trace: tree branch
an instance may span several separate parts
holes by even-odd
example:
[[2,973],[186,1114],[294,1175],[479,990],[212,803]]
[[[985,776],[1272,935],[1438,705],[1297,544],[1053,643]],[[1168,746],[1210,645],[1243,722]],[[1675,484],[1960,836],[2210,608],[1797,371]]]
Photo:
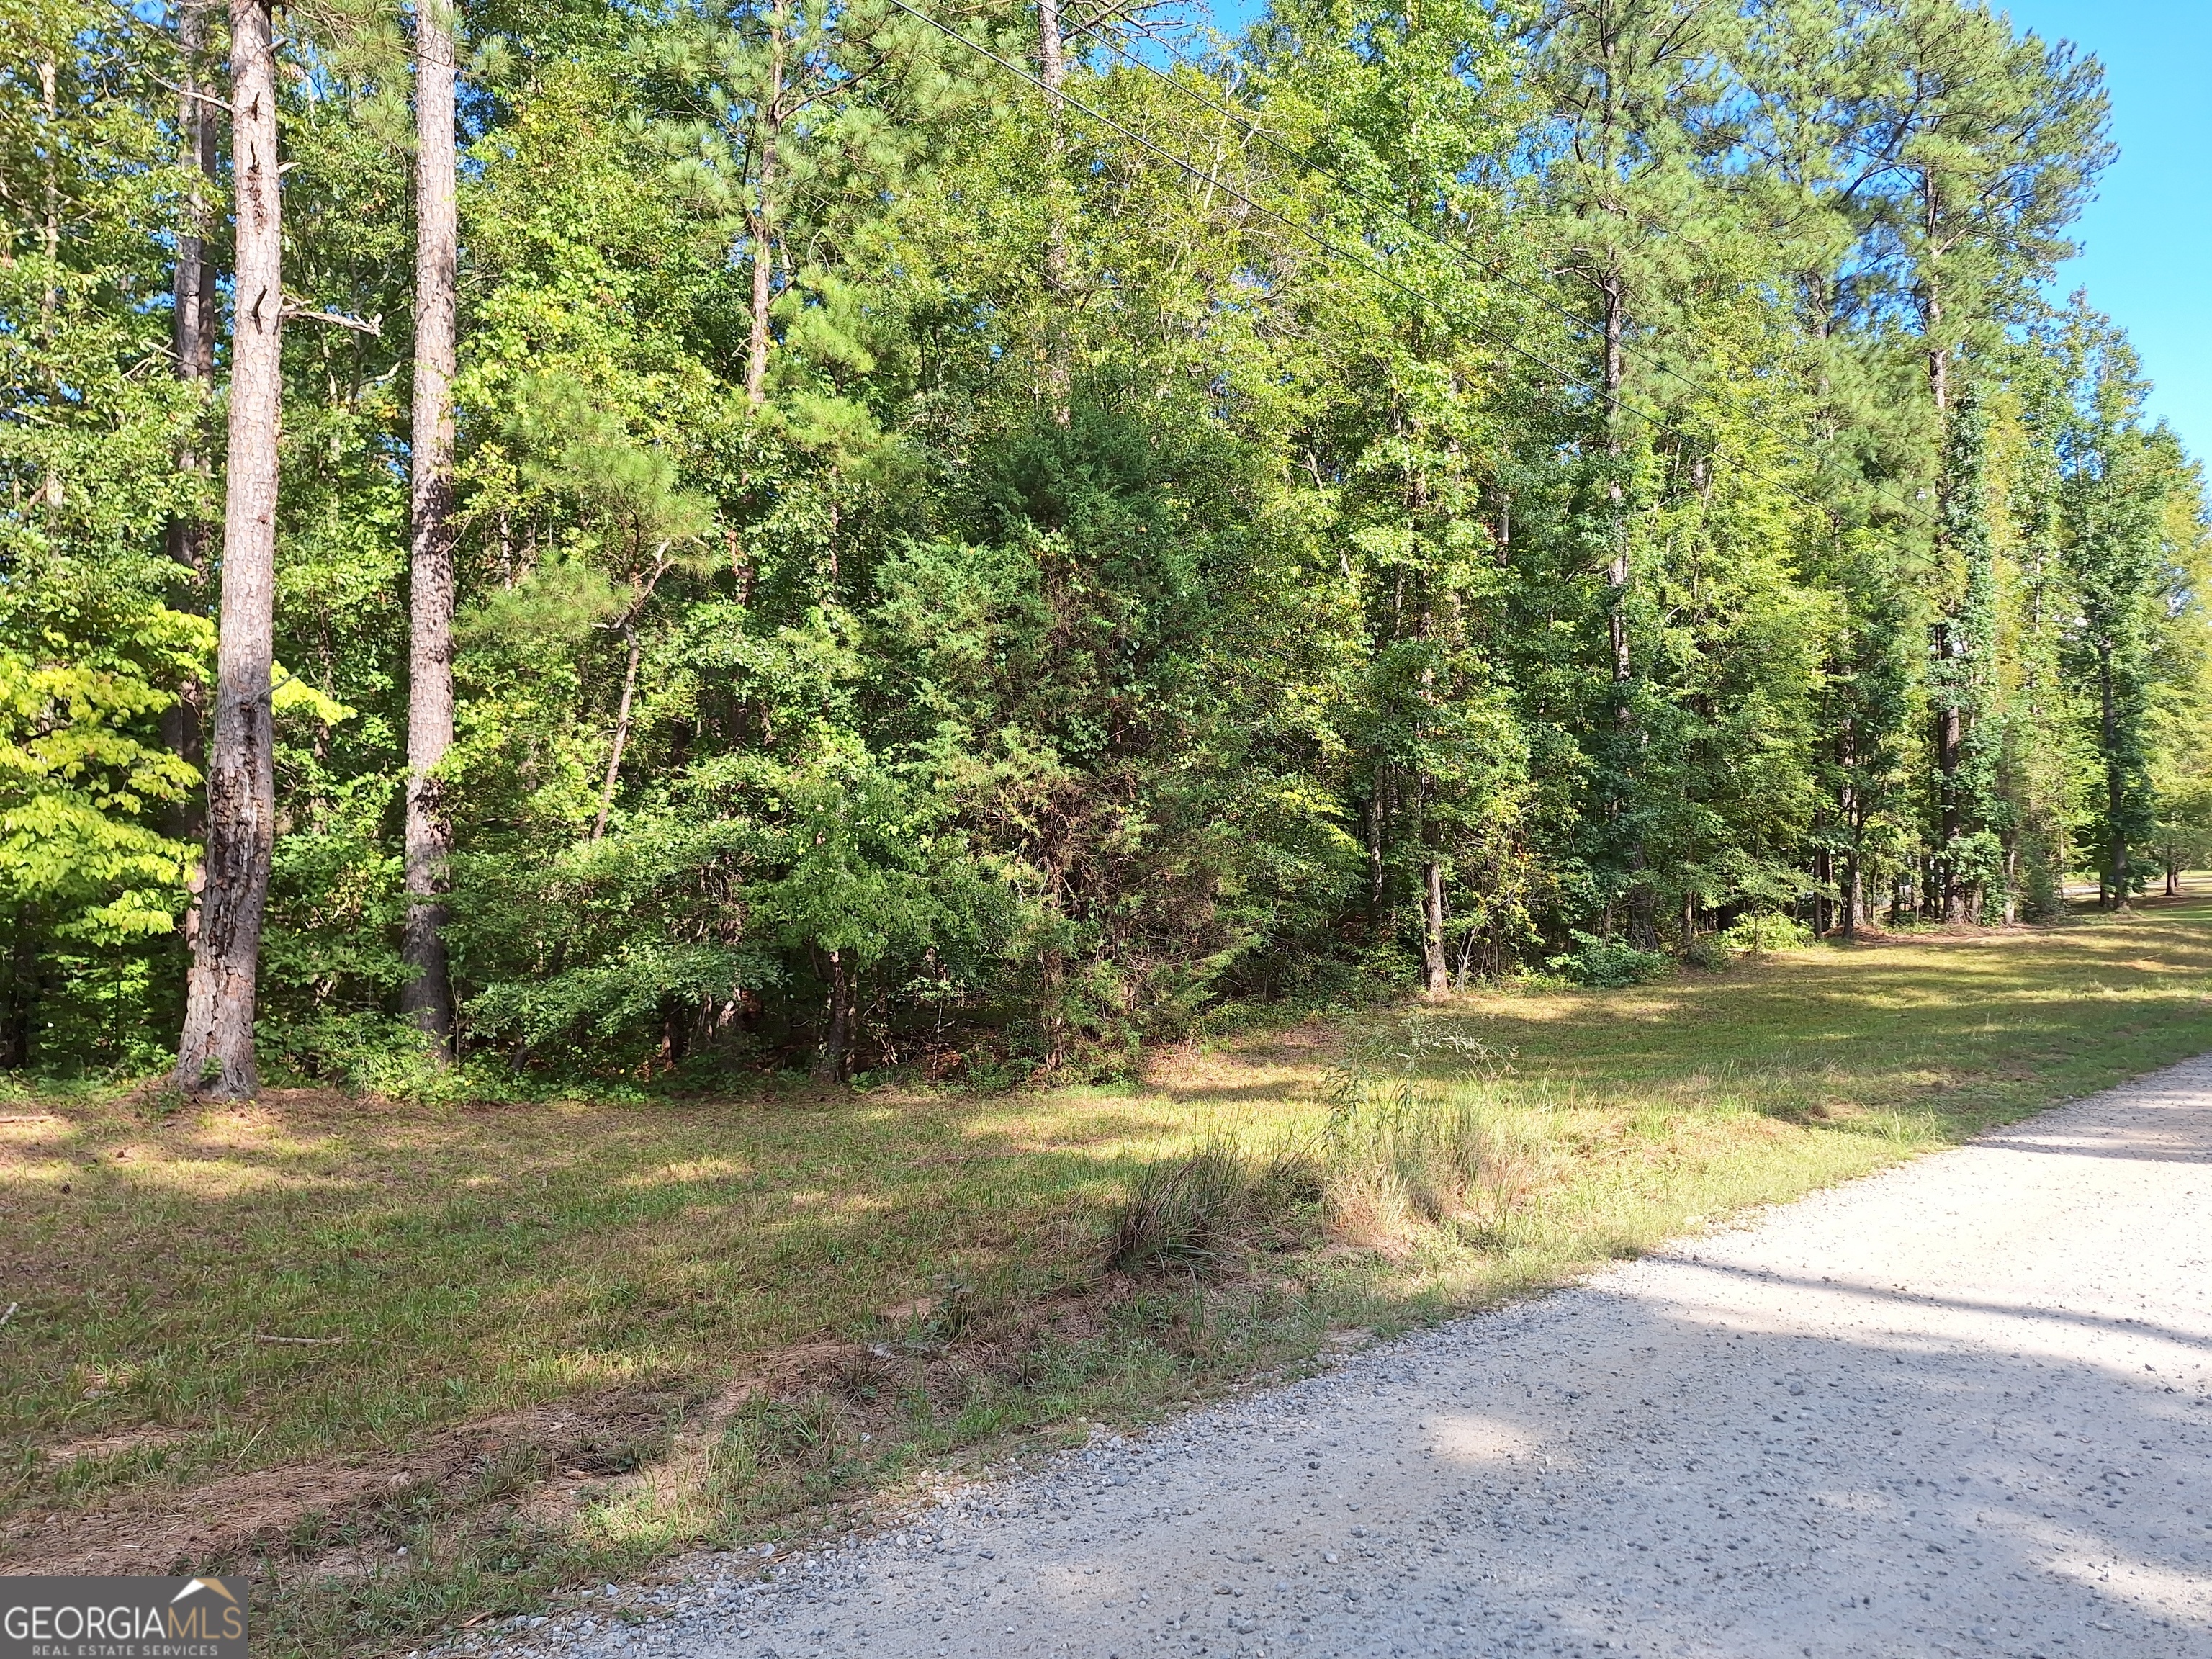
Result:
[[280,314],[286,320],[296,319],[319,321],[378,337],[381,336],[381,316],[366,319],[309,307],[304,301],[288,299],[284,303]]

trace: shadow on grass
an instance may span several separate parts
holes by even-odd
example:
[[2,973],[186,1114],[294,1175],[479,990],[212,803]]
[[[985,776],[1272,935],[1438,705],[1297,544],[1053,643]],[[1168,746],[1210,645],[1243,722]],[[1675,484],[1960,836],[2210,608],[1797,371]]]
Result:
[[[1143,1093],[1084,1090],[1027,1096],[419,1108],[303,1094],[152,1125],[95,1100],[57,1101],[53,1120],[0,1126],[0,1253],[20,1314],[0,1337],[0,1422],[27,1454],[4,1494],[8,1505],[70,1504],[335,1452],[396,1455],[442,1425],[609,1390],[709,1389],[767,1352],[823,1339],[868,1341],[878,1311],[957,1282],[1012,1306],[1092,1283],[1129,1181],[1165,1146],[1187,1146],[1222,1111],[1271,1136],[1311,1132],[1330,1043],[1256,1034],[1249,1046],[1272,1076],[1240,1081],[1237,1057],[1163,1065]],[[1516,1073],[1485,1089],[1559,1117],[1595,1175],[1581,1203],[1641,1205],[1620,1225],[1587,1221],[1586,1254],[1632,1253],[1680,1219],[1668,1205],[1729,1158],[1745,1164],[1741,1201],[1765,1201],[2212,1046],[2212,908],[2200,902],[2143,916],[2037,932],[1803,951],[1638,991],[1468,996],[1433,1010],[1519,1052]],[[1456,1306],[1432,1261],[1327,1258],[1281,1269],[1416,1317]],[[1517,1269],[1503,1234],[1486,1295],[1555,1281],[1565,1259],[1534,1254]],[[181,1437],[111,1455],[56,1460],[35,1450],[147,1427]],[[1848,1170],[1798,1142],[1760,1142],[1737,1119],[1768,1135],[1862,1136],[1873,1150]]]

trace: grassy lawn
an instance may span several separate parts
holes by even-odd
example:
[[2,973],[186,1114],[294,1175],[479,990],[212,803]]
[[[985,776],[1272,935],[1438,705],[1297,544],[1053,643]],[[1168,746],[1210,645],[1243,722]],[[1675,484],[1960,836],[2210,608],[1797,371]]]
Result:
[[[1491,992],[1376,1017],[1352,1036],[1322,1021],[1162,1055],[1143,1083],[1012,1097],[806,1095],[716,1102],[421,1108],[303,1093],[157,1121],[107,1095],[0,1097],[0,1409],[13,1455],[0,1490],[0,1558],[14,1571],[146,1571],[229,1563],[261,1576],[267,1653],[381,1653],[477,1613],[515,1609],[674,1555],[838,1525],[855,1504],[941,1468],[1078,1431],[1080,1419],[1137,1422],[1261,1370],[1306,1364],[1348,1328],[1385,1329],[1556,1283],[1698,1224],[1855,1175],[2212,1046],[2212,902],[2193,900],[2054,928],[1808,948],[1629,992]],[[1110,1273],[1103,1266],[1131,1194],[1201,1147],[1243,1170],[1178,1260]],[[1442,1198],[1374,1146],[1448,1116],[1474,1147]],[[1329,1132],[1349,1079],[1370,1103]]]

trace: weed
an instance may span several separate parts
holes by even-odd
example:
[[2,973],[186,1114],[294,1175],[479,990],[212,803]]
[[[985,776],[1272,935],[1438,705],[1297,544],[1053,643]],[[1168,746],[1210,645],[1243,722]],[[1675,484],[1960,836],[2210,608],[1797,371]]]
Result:
[[1402,1243],[1411,1223],[1494,1231],[1547,1177],[1555,1158],[1551,1137],[1540,1115],[1463,1093],[1454,1096],[1394,1102],[1382,1109],[1338,1113],[1332,1120],[1325,1194],[1336,1231],[1366,1243]]
[[835,1396],[817,1390],[795,1401],[767,1401],[740,1420],[757,1439],[763,1457],[771,1462],[786,1462],[817,1468],[832,1461],[841,1426],[841,1407]]
[[1332,1108],[1331,1133],[1336,1133],[1336,1119],[1387,1101],[1401,1109],[1409,1109],[1432,1081],[1498,1078],[1510,1072],[1518,1050],[1509,1047],[1495,1047],[1468,1033],[1460,1023],[1417,1010],[1385,1024],[1367,1026],[1355,1034],[1324,1077],[1324,1093]]
[[310,1555],[327,1541],[331,1533],[329,1517],[322,1510],[311,1509],[300,1515],[287,1530],[285,1542],[289,1552],[295,1556],[304,1557]]
[[1152,1161],[1139,1169],[1116,1224],[1105,1262],[1109,1270],[1129,1271],[1171,1264],[1208,1264],[1224,1253],[1257,1184],[1245,1157],[1232,1146],[1214,1142],[1183,1159]]
[[1929,1143],[1937,1133],[1937,1127],[1924,1117],[1894,1110],[1863,1115],[1856,1127],[1899,1150],[1911,1149]]
[[141,1121],[156,1125],[165,1123],[176,1117],[190,1103],[189,1098],[173,1076],[166,1074],[128,1091],[123,1098]]
[[545,1448],[532,1442],[501,1448],[492,1454],[473,1480],[466,1500],[471,1505],[492,1504],[520,1498],[554,1473],[554,1458]]
[[585,1474],[605,1476],[629,1474],[646,1466],[666,1450],[670,1436],[664,1429],[642,1434],[615,1433],[596,1435],[569,1453],[567,1462],[574,1468]]

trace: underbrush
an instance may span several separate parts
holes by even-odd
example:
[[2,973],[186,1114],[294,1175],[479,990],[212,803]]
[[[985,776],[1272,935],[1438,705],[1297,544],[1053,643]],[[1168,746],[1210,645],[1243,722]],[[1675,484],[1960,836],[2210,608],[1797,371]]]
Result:
[[1622,988],[1662,981],[1674,972],[1674,961],[1662,951],[1641,949],[1619,939],[1604,939],[1577,930],[1570,934],[1575,948],[1547,959],[1549,970],[1569,983],[1592,988]]

